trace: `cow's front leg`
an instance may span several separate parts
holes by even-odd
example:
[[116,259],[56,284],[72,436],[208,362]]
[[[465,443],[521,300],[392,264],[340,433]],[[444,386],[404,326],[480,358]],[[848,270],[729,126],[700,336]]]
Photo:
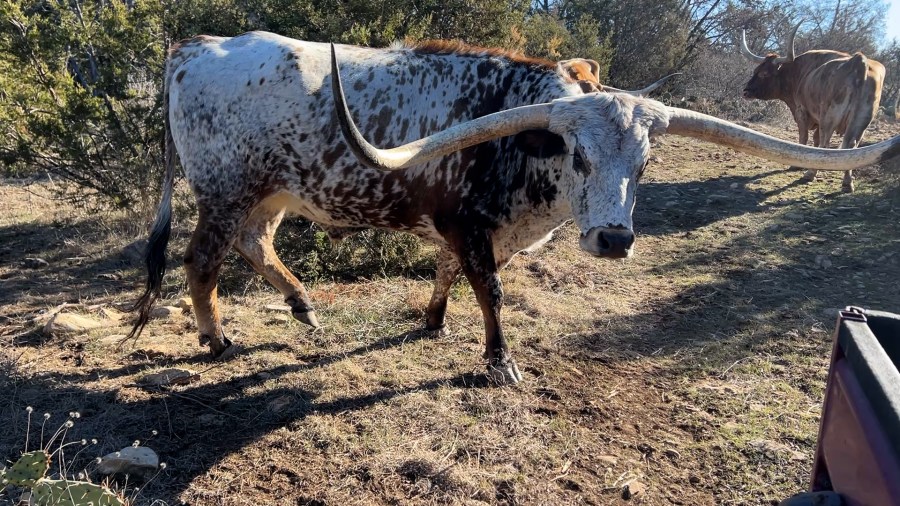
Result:
[[455,254],[447,248],[442,248],[438,254],[436,266],[436,274],[433,293],[426,312],[426,330],[433,333],[437,336],[443,336],[449,333],[445,323],[445,317],[450,289],[460,275],[461,268]]
[[503,296],[502,286],[492,248],[491,241],[486,231],[475,231],[465,236],[462,248],[459,253],[459,259],[463,272],[469,281],[482,311],[485,329],[486,341],[485,357],[488,363],[487,367],[488,377],[497,384],[515,384],[523,379],[515,362],[510,355],[502,330],[499,319]]

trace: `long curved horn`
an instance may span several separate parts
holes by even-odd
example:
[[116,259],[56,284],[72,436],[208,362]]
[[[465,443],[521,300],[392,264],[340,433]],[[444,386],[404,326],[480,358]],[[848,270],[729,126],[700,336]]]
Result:
[[784,141],[720,119],[691,111],[669,107],[668,111],[670,115],[667,133],[695,138],[731,147],[739,151],[761,157],[773,161],[803,168],[834,171],[844,171],[864,167],[883,161],[900,154],[900,136],[872,145],[855,149],[833,149],[815,148]]
[[647,96],[661,86],[668,80],[683,73],[678,72],[665,76],[652,84],[640,90],[623,90],[606,85],[602,85],[602,91],[623,93],[635,96]]
[[346,102],[333,43],[331,49],[332,76],[331,80],[337,115],[345,140],[353,153],[367,166],[383,170],[399,170],[437,158],[480,143],[532,129],[545,129],[549,127],[552,104],[543,104],[519,107],[484,116],[467,122],[455,125],[432,135],[401,146],[389,149],[379,149],[367,142],[354,123]]
[[796,34],[802,24],[805,20],[801,20],[793,29],[788,38],[786,42],[787,57],[780,57],[775,60],[778,63],[792,62],[795,58],[795,50],[794,43]]
[[746,37],[746,31],[742,30],[741,52],[743,56],[753,63],[759,64],[765,61],[765,57],[754,54],[749,48],[747,44]]

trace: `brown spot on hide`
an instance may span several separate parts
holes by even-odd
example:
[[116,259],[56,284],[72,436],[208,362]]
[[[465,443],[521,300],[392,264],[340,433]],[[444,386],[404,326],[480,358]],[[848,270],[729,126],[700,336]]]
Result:
[[555,69],[556,64],[549,60],[529,57],[517,52],[500,48],[488,48],[470,45],[457,40],[428,40],[416,44],[412,49],[416,52],[422,54],[452,54],[466,56],[479,56],[500,57],[508,60],[512,62],[533,66]]

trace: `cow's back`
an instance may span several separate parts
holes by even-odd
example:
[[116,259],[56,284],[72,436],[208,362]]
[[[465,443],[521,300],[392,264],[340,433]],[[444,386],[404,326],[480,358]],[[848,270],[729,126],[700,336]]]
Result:
[[840,134],[850,131],[856,136],[860,136],[874,117],[878,108],[885,71],[882,64],[859,53],[827,59],[828,54],[833,52],[818,51],[820,60],[811,63],[808,70],[800,82],[795,95],[797,102],[811,117],[814,124],[830,126]]
[[[286,192],[291,196],[287,208],[319,223],[336,226],[417,227],[421,216],[433,214],[438,207],[452,205],[461,198],[485,198],[506,212],[492,211],[493,218],[507,217],[509,204],[519,198],[508,194],[506,181],[524,169],[522,151],[504,148],[510,141],[503,139],[464,150],[410,169],[388,174],[362,166],[343,141],[335,113],[330,81],[330,45],[298,41],[261,31],[232,38],[204,38],[183,43],[172,52],[167,70],[171,130],[188,180],[200,198],[198,188],[215,200],[232,201],[263,193]],[[364,136],[381,148],[406,143],[468,120],[521,105],[548,102],[558,97],[582,94],[579,86],[558,73],[554,64],[541,65],[476,51],[460,54],[414,48],[375,49],[336,45],[348,105]],[[485,166],[479,173],[497,184],[476,186],[467,170],[477,163]],[[440,203],[405,197],[407,192],[429,192],[444,196]],[[378,202],[362,210],[360,202]]]

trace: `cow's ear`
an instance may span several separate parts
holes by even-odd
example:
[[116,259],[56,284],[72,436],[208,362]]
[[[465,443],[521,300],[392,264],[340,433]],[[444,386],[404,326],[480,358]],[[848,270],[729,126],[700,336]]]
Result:
[[562,155],[566,153],[566,146],[562,137],[547,130],[526,130],[516,135],[514,141],[517,148],[521,150],[529,156],[543,158]]
[[587,80],[580,80],[576,82],[584,93],[589,93],[602,91],[601,87],[597,84],[591,81]]

